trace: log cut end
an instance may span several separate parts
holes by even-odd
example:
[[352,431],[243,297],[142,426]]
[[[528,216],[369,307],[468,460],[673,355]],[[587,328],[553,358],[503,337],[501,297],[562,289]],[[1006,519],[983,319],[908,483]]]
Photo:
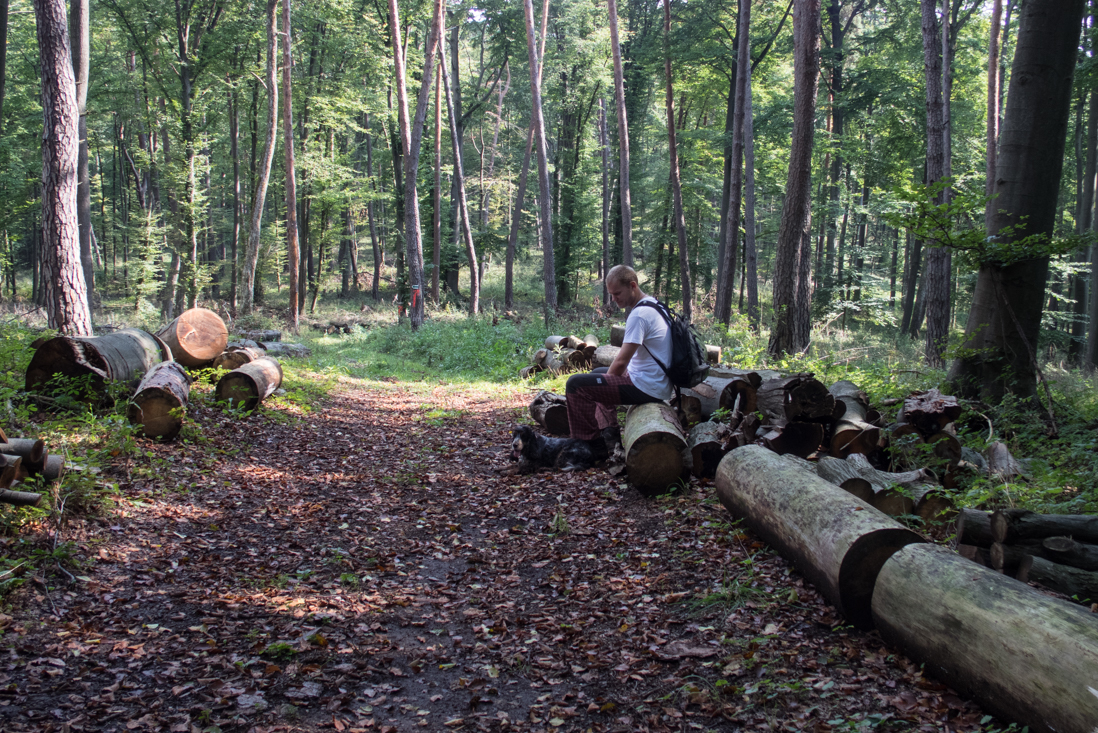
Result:
[[208,366],[213,359],[224,351],[228,343],[228,330],[220,316],[211,310],[200,308],[194,308],[185,312],[157,334],[168,344],[176,360],[189,368]]
[[843,558],[839,572],[839,588],[842,614],[857,628],[868,630],[873,628],[872,601],[877,578],[885,563],[895,554],[906,546],[925,542],[917,533],[899,526],[892,528],[884,528],[862,535],[852,544]]

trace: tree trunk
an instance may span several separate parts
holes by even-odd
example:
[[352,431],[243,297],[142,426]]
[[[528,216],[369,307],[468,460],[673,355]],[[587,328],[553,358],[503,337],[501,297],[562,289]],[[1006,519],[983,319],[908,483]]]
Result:
[[611,300],[606,281],[606,275],[610,267],[610,245],[609,241],[610,229],[609,215],[611,197],[609,179],[609,137],[607,127],[606,105],[605,98],[600,98],[599,103],[598,128],[598,135],[601,158],[601,171],[602,175],[601,190],[602,215],[601,226],[602,250],[601,265],[599,275],[603,282],[601,304],[605,307],[609,306]]
[[[541,66],[535,45],[532,0],[524,0],[524,6],[527,42],[531,73],[532,112],[537,148],[541,241],[543,252],[543,269],[545,298],[544,311],[544,318],[547,325],[551,314],[557,310],[557,303],[552,230],[552,215],[550,201],[550,180],[548,168],[547,141],[542,107],[541,86]],[[612,12],[612,26],[616,23]]]
[[[921,0],[925,79],[926,83],[926,185],[931,186],[940,185],[945,175],[944,144],[944,112],[942,84],[943,60],[941,56],[943,33],[937,19],[938,0]],[[925,355],[927,363],[934,367],[941,367],[948,334],[950,261],[949,252],[942,244],[932,239],[927,241],[929,248],[926,269],[926,317],[927,321]],[[939,205],[945,203],[944,192],[940,191],[932,198],[932,203]]]
[[282,380],[282,369],[278,361],[268,356],[244,365],[225,375],[218,381],[215,392],[218,401],[227,401],[232,406],[248,411],[254,410],[260,403],[278,389]]
[[267,0],[266,16],[267,24],[267,62],[265,82],[268,92],[267,130],[258,178],[254,186],[250,223],[242,285],[243,291],[242,311],[249,313],[253,310],[262,221],[266,195],[275,152],[277,125],[278,99],[276,65],[275,57],[276,49],[276,12],[279,0]]
[[25,386],[28,392],[40,391],[57,375],[67,380],[88,379],[90,392],[99,398],[106,398],[106,381],[115,381],[136,385],[144,374],[157,364],[172,358],[171,350],[162,341],[143,331],[135,329],[124,329],[102,336],[72,337],[59,336],[46,342],[35,351],[27,368]]
[[908,547],[892,556],[880,571],[872,600],[872,618],[885,641],[924,667],[924,671],[979,702],[989,713],[1045,733],[1062,732],[1089,733],[1098,717],[1098,699],[1089,688],[1098,664],[1098,627],[1087,609],[1042,595],[1015,580],[981,568],[943,546],[922,544]]
[[745,173],[744,214],[745,241],[744,248],[744,277],[747,289],[747,311],[749,324],[757,332],[760,327],[760,314],[758,288],[757,257],[755,234],[755,191],[753,121],[753,108],[751,92],[751,71],[748,67],[745,91],[744,122],[744,149],[745,153],[744,166]]
[[292,65],[291,42],[291,17],[290,0],[282,0],[282,48],[283,116],[285,171],[287,265],[289,269],[289,327],[294,333],[298,330],[300,305],[298,295],[298,279],[300,267],[300,254],[298,238],[297,207],[297,195],[293,128],[291,71]]
[[127,407],[127,417],[130,422],[141,426],[141,431],[146,437],[168,441],[173,440],[181,430],[188,400],[192,380],[177,361],[164,361],[152,368],[142,380]]
[[208,366],[214,358],[224,351],[228,342],[228,331],[223,321],[217,313],[203,308],[196,308],[185,312],[158,332],[157,336],[170,348],[175,360],[187,367],[195,368]]
[[241,189],[239,143],[239,117],[238,102],[236,90],[232,89],[229,93],[229,118],[230,152],[233,170],[233,220],[231,238],[231,246],[230,291],[229,304],[232,314],[236,313],[238,294],[238,250],[240,237],[241,209]]
[[683,476],[685,466],[683,454],[687,446],[686,440],[673,409],[664,403],[649,403],[631,407],[628,412],[622,438],[626,457],[626,465],[630,483],[645,496],[656,496],[672,490]]
[[[1006,244],[1035,234],[1044,241],[1053,234],[1080,26],[1084,0],[1034,0],[1023,5],[997,167],[997,211],[989,226],[989,235]],[[1024,398],[1036,396],[1036,352],[1049,258],[1040,245],[1026,248],[1034,254],[1012,261],[985,259],[980,268],[965,333],[964,355],[953,362],[949,377],[963,396],[978,396],[987,402],[995,402],[1007,391]]]
[[621,214],[623,241],[623,259],[622,263],[630,267],[634,267],[634,258],[632,242],[632,224],[629,168],[630,162],[628,125],[626,111],[622,58],[618,28],[618,12],[616,0],[607,0],[612,54],[613,60],[616,110],[618,126],[618,139],[620,159],[619,168],[620,195],[619,202]]
[[86,286],[89,312],[94,310],[94,271],[92,245],[91,200],[87,130],[87,102],[90,60],[90,25],[89,0],[73,0],[70,4],[70,38],[76,88],[76,96],[79,119],[79,143],[77,177],[77,210],[80,246],[80,255]]
[[727,212],[722,225],[726,232],[720,248],[722,259],[719,269],[721,276],[716,307],[716,318],[726,325],[730,323],[739,248],[739,235],[743,194],[745,136],[747,125],[747,117],[750,113],[748,99],[750,80],[750,1],[740,0],[737,37],[737,57],[735,79],[735,98],[733,106],[732,149]]
[[[1002,0],[994,0],[990,22],[988,55],[986,129],[986,181],[985,194],[990,198],[993,194],[995,189],[997,150],[999,131],[999,53],[1002,7]],[[985,222],[990,223],[997,206],[995,199],[990,199],[985,206]]]
[[804,325],[811,305],[804,296],[808,289],[808,282],[803,282],[807,267],[811,217],[811,172],[813,137],[813,124],[819,72],[819,35],[820,7],[819,0],[794,0],[794,113],[788,177],[779,229],[774,278],[774,304],[776,319],[767,349],[772,356],[803,351],[807,347],[809,334]]
[[731,452],[719,465],[716,481],[719,500],[735,517],[744,517],[754,532],[793,562],[822,595],[858,628],[872,628],[870,605],[878,573],[889,557],[906,545],[923,542],[919,536],[830,483],[761,447],[749,445]]
[[665,101],[669,141],[670,173],[673,204],[673,217],[679,251],[679,264],[682,293],[682,315],[689,320],[692,315],[692,291],[688,255],[686,227],[683,208],[673,95],[673,85],[670,48],[670,33],[671,25],[670,2],[664,2],[664,45],[666,90]]
[[1070,536],[1079,541],[1098,545],[1098,516],[1088,515],[1045,515],[1022,509],[1008,509],[998,511],[991,515],[990,522],[991,537],[996,542],[1012,544],[1029,540],[1038,540],[1054,536]]
[[[438,305],[440,301],[439,278],[441,263],[442,234],[441,223],[442,219],[441,212],[442,203],[441,180],[442,156],[442,75],[440,69],[435,84],[435,110],[434,155],[433,210],[433,239],[431,295],[433,303]],[[510,277],[510,269],[507,276]],[[507,285],[511,285],[509,279]]]

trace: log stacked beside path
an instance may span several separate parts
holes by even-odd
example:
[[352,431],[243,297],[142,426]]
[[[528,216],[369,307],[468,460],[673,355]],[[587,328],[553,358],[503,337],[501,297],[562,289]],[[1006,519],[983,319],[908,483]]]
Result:
[[189,368],[199,368],[209,366],[214,358],[224,351],[228,342],[228,331],[224,322],[218,314],[205,308],[193,308],[186,311],[158,332],[158,336],[168,344],[176,361]]
[[230,371],[252,361],[266,356],[266,352],[260,347],[240,346],[229,346],[220,354],[214,358],[212,366]]
[[664,403],[649,403],[629,408],[622,438],[625,452],[625,461],[630,483],[647,497],[665,493],[677,486],[685,471],[684,453],[687,443],[677,415],[671,407]]
[[25,383],[28,392],[42,391],[52,378],[61,377],[66,379],[87,378],[93,395],[100,399],[106,398],[107,382],[114,381],[136,385],[144,374],[157,364],[172,359],[172,352],[164,342],[150,334],[137,329],[123,329],[103,336],[80,337],[58,337],[48,340],[36,350],[27,369]]
[[218,400],[227,402],[234,407],[241,407],[246,410],[254,410],[261,402],[272,394],[279,388],[283,375],[281,366],[278,361],[269,357],[264,357],[239,367],[225,375],[218,381],[215,392]]
[[182,428],[192,380],[181,365],[174,361],[166,361],[157,365],[146,374],[129,403],[127,409],[127,415],[130,422],[141,426],[141,431],[146,437],[173,440]]

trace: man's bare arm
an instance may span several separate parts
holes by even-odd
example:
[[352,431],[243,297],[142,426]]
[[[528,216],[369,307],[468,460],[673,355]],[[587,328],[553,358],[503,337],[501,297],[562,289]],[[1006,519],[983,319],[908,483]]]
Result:
[[629,362],[640,346],[640,344],[632,343],[624,343],[608,370],[608,374],[613,375],[620,376],[625,374]]

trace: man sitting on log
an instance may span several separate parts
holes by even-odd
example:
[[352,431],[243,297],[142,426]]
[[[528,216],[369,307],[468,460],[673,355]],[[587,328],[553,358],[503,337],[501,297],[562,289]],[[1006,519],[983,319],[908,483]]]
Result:
[[589,373],[572,375],[567,381],[566,392],[570,437],[589,441],[599,454],[603,447],[612,458],[621,444],[621,433],[618,425],[616,409],[618,405],[631,405],[665,401],[673,395],[673,388],[667,375],[656,359],[668,365],[673,357],[669,325],[655,308],[636,306],[643,301],[657,302],[639,288],[637,273],[630,266],[616,265],[606,275],[606,288],[616,304],[623,309],[631,309],[627,318],[624,340],[620,351],[610,366],[597,368]]

